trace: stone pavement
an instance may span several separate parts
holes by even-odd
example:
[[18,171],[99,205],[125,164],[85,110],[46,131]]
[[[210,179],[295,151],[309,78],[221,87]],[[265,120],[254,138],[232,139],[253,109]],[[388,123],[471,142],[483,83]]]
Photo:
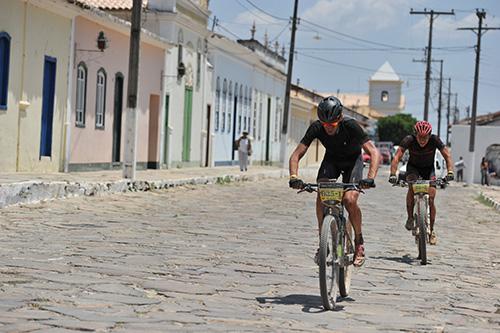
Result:
[[[59,173],[0,173],[0,208],[10,205],[22,203],[32,203],[44,200],[81,196],[90,196],[129,191],[147,191],[153,189],[169,188],[189,184],[228,183],[226,182],[254,180],[268,178],[288,176],[287,170],[275,167],[251,166],[247,173],[240,172],[238,166],[230,167],[165,169],[159,170],[145,170],[137,171],[135,181],[123,179],[121,170],[111,171]],[[310,172],[316,172],[316,169],[309,169]]]
[[374,188],[361,197],[367,258],[365,266],[354,273],[350,296],[340,301],[336,312],[322,311],[318,287],[317,269],[312,260],[317,244],[316,224],[314,216],[314,195],[306,193],[298,195],[287,187],[286,179],[263,179],[259,181],[176,187],[172,189],[122,193],[99,197],[86,197],[6,207],[0,211],[0,332],[7,332],[365,332],[498,332],[500,325],[500,260],[498,256],[500,225],[500,213],[480,203],[475,189],[454,184],[438,193],[437,246],[429,248],[429,265],[421,266],[416,258],[416,247],[410,234],[403,228],[405,189],[390,187],[383,169]]

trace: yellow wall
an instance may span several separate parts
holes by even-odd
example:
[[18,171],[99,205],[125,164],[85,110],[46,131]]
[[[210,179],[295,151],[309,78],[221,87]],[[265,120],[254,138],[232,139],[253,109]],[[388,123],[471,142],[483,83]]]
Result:
[[[66,107],[67,91],[67,71],[69,56],[69,46],[71,27],[71,20],[30,4],[19,1],[9,1],[3,4],[0,13],[0,31],[5,31],[11,35],[11,51],[10,58],[8,110],[0,112],[0,123],[2,127],[0,134],[0,147],[2,154],[0,161],[0,171],[16,171],[16,159],[18,158],[18,171],[58,171],[62,169],[63,135],[63,124]],[[56,79],[52,136],[52,157],[39,159],[42,103],[44,56],[50,56],[57,59],[56,70]],[[26,111],[19,111],[18,104],[21,99],[27,101],[31,104]],[[25,51],[25,56],[23,61],[23,47]],[[19,144],[17,141],[19,132]],[[19,148],[17,154],[17,144]]]

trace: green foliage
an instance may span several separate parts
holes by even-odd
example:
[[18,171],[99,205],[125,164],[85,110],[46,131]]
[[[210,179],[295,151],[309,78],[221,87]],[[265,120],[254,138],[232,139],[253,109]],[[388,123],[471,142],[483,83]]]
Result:
[[413,127],[418,120],[409,114],[397,114],[397,115],[385,117],[378,120],[378,135],[380,141],[392,141],[395,145],[399,145],[402,139],[406,136],[413,133]]

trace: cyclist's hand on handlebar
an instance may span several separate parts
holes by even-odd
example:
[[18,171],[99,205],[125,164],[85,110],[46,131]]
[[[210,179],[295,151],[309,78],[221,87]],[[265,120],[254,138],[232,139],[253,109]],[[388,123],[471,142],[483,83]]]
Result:
[[394,184],[398,183],[397,182],[397,178],[395,174],[391,174],[389,178],[389,183]]
[[375,187],[375,183],[374,179],[367,178],[359,181],[359,183],[360,187],[365,189]]
[[291,176],[289,182],[289,187],[290,187],[294,189],[302,189],[304,186],[304,182],[300,179],[296,177],[298,176]]
[[452,171],[448,171],[448,172],[445,178],[446,181],[453,181],[454,179],[454,172]]

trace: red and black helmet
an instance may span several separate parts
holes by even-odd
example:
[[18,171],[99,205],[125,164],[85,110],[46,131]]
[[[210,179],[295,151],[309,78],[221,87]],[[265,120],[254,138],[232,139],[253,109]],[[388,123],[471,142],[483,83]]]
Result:
[[431,133],[432,131],[432,127],[430,123],[424,120],[423,121],[419,121],[415,124],[414,128],[417,135],[424,136],[425,136]]

